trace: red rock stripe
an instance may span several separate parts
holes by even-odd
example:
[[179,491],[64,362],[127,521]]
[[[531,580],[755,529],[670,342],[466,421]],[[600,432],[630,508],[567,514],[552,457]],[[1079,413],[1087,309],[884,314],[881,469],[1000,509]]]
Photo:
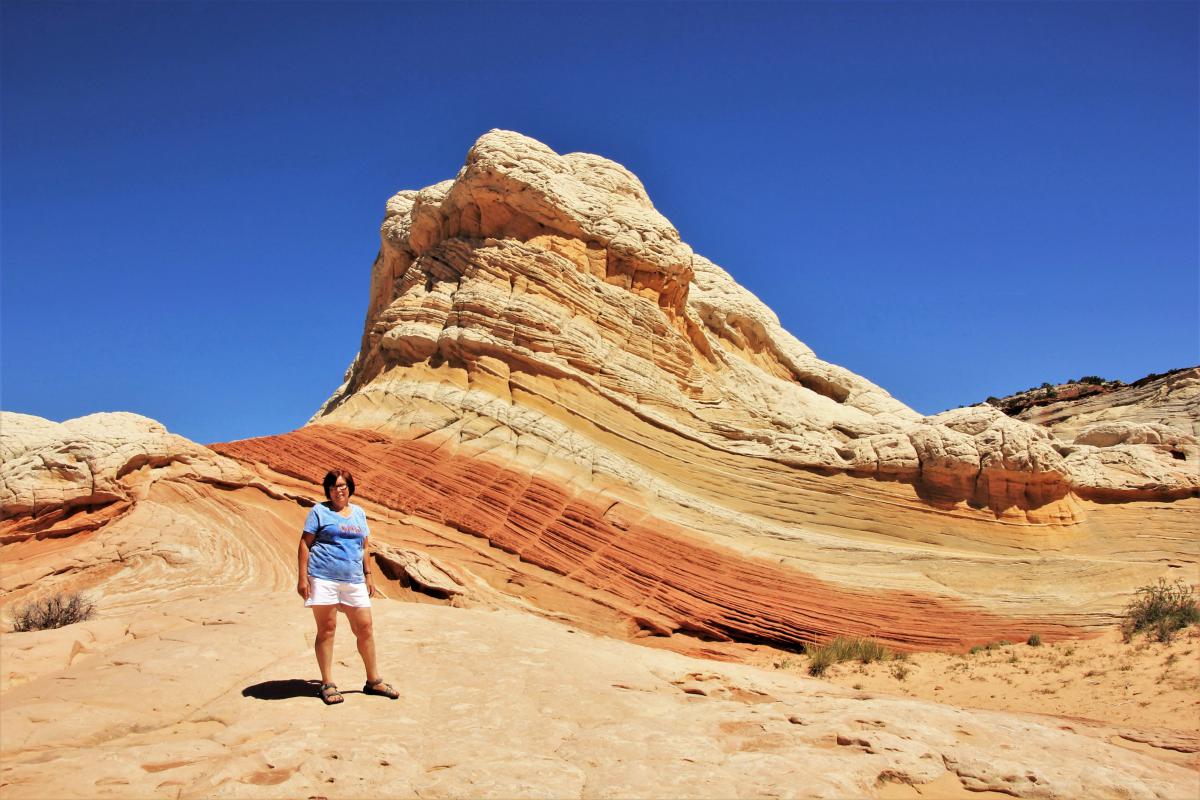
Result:
[[319,484],[327,468],[338,466],[352,470],[362,496],[403,513],[424,517],[488,540],[492,545],[617,599],[614,605],[647,628],[688,631],[721,640],[762,641],[783,647],[824,640],[835,635],[873,636],[899,649],[957,649],[1000,639],[1018,640],[1036,632],[1048,640],[1079,634],[1066,626],[1045,621],[1008,619],[949,599],[895,591],[858,591],[826,583],[811,575],[704,543],[681,527],[647,515],[624,530],[603,516],[612,500],[572,492],[546,478],[449,451],[423,441],[394,438],[375,432],[319,425],[278,436],[213,445],[216,451],[244,461],[264,463],[274,470]]

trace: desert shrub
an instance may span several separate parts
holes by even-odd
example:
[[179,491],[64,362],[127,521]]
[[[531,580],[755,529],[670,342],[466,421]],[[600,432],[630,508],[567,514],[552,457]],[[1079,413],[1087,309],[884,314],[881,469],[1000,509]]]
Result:
[[1027,640],[1027,645],[1035,647],[1041,646],[1042,642],[1040,635],[1035,633],[1030,636]]
[[810,662],[808,668],[809,675],[816,676],[823,675],[826,671],[835,661],[830,650],[816,649],[810,655]]
[[1143,586],[1137,590],[1134,598],[1127,607],[1122,629],[1128,642],[1138,632],[1151,631],[1159,642],[1169,642],[1174,632],[1200,621],[1200,610],[1193,595],[1193,589],[1181,579],[1170,585],[1161,577],[1156,584]]
[[857,637],[838,637],[822,645],[806,645],[805,650],[810,659],[808,670],[811,675],[817,676],[823,674],[830,665],[837,663],[856,660],[864,664],[891,659],[894,655],[890,650],[874,639]]
[[1077,383],[1095,385],[1102,385],[1107,382],[1105,378],[1093,375],[1081,377]]
[[94,614],[96,607],[79,593],[56,592],[52,594],[33,600],[16,609],[14,613],[14,632],[22,632],[58,628],[90,619]]
[[985,649],[980,645],[976,645],[969,648],[968,654],[973,655],[977,654]]

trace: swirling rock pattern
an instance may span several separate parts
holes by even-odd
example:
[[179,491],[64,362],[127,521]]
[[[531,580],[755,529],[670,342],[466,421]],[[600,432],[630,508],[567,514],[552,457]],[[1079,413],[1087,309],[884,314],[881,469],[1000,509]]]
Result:
[[499,466],[485,459],[455,455],[434,444],[394,439],[382,434],[320,425],[282,436],[217,445],[218,451],[247,463],[262,462],[276,471],[319,483],[325,464],[338,463],[353,471],[365,497],[387,507],[437,522],[484,539],[497,548],[605,594],[642,631],[663,635],[681,631],[714,639],[802,644],[841,634],[873,636],[901,649],[927,648],[954,649],[1000,639],[1022,639],[1034,632],[1053,639],[1070,633],[1069,627],[1045,621],[1004,618],[964,602],[906,591],[868,591],[829,584],[799,570],[717,547],[691,531],[657,518],[638,508],[537,475]]

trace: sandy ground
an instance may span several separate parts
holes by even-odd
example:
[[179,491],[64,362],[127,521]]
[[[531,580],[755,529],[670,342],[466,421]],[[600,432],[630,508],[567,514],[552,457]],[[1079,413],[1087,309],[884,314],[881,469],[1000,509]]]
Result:
[[[1127,643],[1116,629],[1090,639],[1031,646],[1026,643],[1000,645],[972,654],[919,653],[900,660],[866,664],[847,662],[831,666],[821,678],[844,687],[874,694],[925,699],[962,707],[1062,717],[1064,725],[1177,764],[1200,768],[1200,628],[1193,627],[1177,633],[1172,642],[1164,644],[1142,635]],[[809,660],[806,656],[760,648],[743,656],[749,662],[789,673],[807,674]]]
[[[335,644],[335,675],[346,694],[345,704],[326,708],[314,695],[311,619],[293,596],[264,591],[180,598],[54,630],[0,636],[6,687],[0,700],[0,796],[8,800],[151,797],[172,800],[223,798],[614,798],[850,798],[975,797],[1193,799],[1200,788],[1200,773],[1160,759],[1158,746],[1135,752],[1050,717],[980,710],[834,685],[869,680],[849,666],[835,671],[834,682],[810,679],[799,664],[776,667],[704,661],[587,633],[575,627],[511,610],[468,609],[380,600],[374,609],[382,672],[403,694],[396,702],[361,695],[362,669],[344,625]],[[914,657],[903,685],[914,688],[930,665]],[[976,659],[982,664],[1008,658],[998,653]]]

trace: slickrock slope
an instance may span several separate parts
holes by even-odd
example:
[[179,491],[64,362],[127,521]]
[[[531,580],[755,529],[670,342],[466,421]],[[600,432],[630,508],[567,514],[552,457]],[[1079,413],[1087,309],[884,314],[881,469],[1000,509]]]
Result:
[[347,694],[344,705],[327,709],[313,696],[311,638],[306,612],[284,593],[251,592],[177,598],[128,615],[53,631],[5,636],[6,650],[53,651],[40,675],[4,693],[0,721],[3,795],[15,798],[238,798],[323,797],[435,798],[732,797],[863,798],[892,796],[912,784],[978,791],[973,797],[1184,799],[1195,795],[1197,773],[1063,728],[1050,720],[878,696],[747,666],[706,662],[592,635],[516,612],[379,602],[374,609],[384,671],[404,693],[397,703],[356,693],[361,667],[346,631],[335,642],[336,677]]
[[364,499],[485,539],[492,546],[598,593],[631,622],[627,633],[667,634],[682,631],[717,640],[796,642],[815,641],[841,634],[874,636],[902,649],[925,648],[960,649],[972,643],[1028,637],[1034,631],[1051,640],[1071,633],[1065,625],[1042,620],[1006,618],[959,600],[907,591],[867,591],[836,585],[773,561],[732,553],[691,531],[603,495],[463,455],[446,456],[436,445],[325,425],[313,426],[289,435],[216,446],[221,452],[251,463],[256,460],[313,484],[320,481],[325,463],[344,463],[357,477]]
[[[1052,398],[1044,391],[1015,416],[1019,419],[1048,428],[1061,440],[1108,447],[1123,443],[1148,443],[1167,446],[1192,444],[1200,432],[1200,367],[1189,367],[1158,376],[1151,376],[1127,385],[1090,387],[1077,385],[1054,387],[1056,397]],[[1077,387],[1094,391],[1076,398],[1067,396]],[[1186,447],[1178,447],[1174,457],[1186,456]]]

